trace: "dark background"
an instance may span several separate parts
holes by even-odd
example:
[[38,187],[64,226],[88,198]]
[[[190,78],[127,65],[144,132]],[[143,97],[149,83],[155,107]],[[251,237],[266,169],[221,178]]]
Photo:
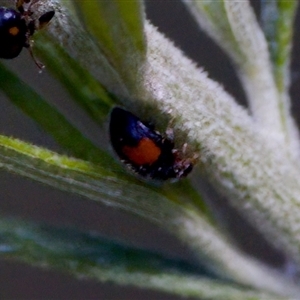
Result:
[[[164,253],[174,257],[180,257],[192,261],[192,253],[175,238],[164,231],[136,216],[129,214],[88,201],[84,201],[75,195],[65,193],[23,178],[1,171],[0,210],[2,215],[21,217],[27,220],[41,221],[60,226],[74,226],[86,230],[95,230],[104,235],[128,241],[134,245]],[[32,267],[17,262],[5,261],[0,260],[0,299],[137,299],[158,299],[173,300],[182,298],[161,293],[142,290],[130,287],[122,287],[109,283],[105,284],[90,280],[77,280],[68,275]],[[191,19],[184,6],[177,0],[153,0],[147,2],[147,15],[155,25],[171,39],[191,58],[208,71],[211,78],[223,83],[227,91],[236,97],[242,105],[246,105],[244,94],[230,62],[221,50],[199,30],[195,22]],[[99,138],[99,128],[92,122],[78,109],[74,105],[66,92],[45,71],[39,74],[27,51],[23,50],[22,54],[16,59],[5,63],[10,66],[19,74],[23,80],[33,83],[37,91],[52,101],[92,140],[99,145],[105,141],[105,137]],[[0,121],[0,133],[22,139],[57,151],[62,152],[58,145],[31,120],[9,102],[4,95],[0,93],[1,104]],[[299,56],[300,46],[299,37],[295,41],[292,65],[292,85],[291,90],[293,101],[293,111],[299,124],[299,105],[298,97],[300,90],[300,61]],[[255,244],[251,230],[240,233],[243,239],[248,245]],[[299,12],[298,14],[296,28],[300,27]],[[256,11],[259,11],[258,1],[254,1]]]

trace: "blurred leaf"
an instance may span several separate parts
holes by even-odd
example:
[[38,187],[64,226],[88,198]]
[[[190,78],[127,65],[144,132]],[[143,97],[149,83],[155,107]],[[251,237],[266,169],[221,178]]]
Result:
[[[136,191],[138,199],[147,191],[145,199],[153,197],[150,190],[141,186],[136,180],[125,174],[118,168],[114,164],[110,165],[95,165],[88,162],[63,156],[49,150],[26,143],[16,139],[0,135],[0,157],[1,167],[5,169],[41,182],[43,182],[70,192],[74,192],[94,200],[100,200],[101,196],[111,198],[113,202],[125,204],[128,200],[128,209],[133,201]],[[130,186],[134,189],[130,191]],[[157,198],[157,193],[154,193]]]
[[10,219],[0,219],[0,256],[20,260],[35,265],[50,268],[56,268],[78,277],[87,277],[103,281],[111,281],[115,283],[158,290],[187,297],[191,296],[201,299],[229,300],[238,299],[251,300],[268,299],[273,300],[281,298],[261,292],[257,292],[222,280],[217,280],[203,269],[192,265],[182,260],[165,258],[164,256],[128,246],[105,239],[93,233],[86,233],[71,229],[60,229],[44,225],[32,224]]
[[183,204],[180,205],[174,204],[180,202],[176,198],[176,194],[169,192],[168,195],[172,195],[169,200],[160,189],[152,185],[144,186],[146,184],[125,173],[114,165],[107,166],[97,165],[84,161],[63,156],[43,148],[31,145],[16,139],[0,135],[0,166],[1,168],[38,181],[66,191],[76,193],[91,200],[99,201],[107,205],[121,208],[125,210],[145,217],[149,220],[165,225],[168,218],[174,219],[182,215]]
[[[106,57],[95,38],[86,31],[83,23],[80,8],[78,17],[75,1],[63,0],[58,1],[42,1],[37,7],[40,13],[51,9],[55,9],[55,16],[47,27],[47,31],[51,39],[47,37],[46,43],[49,44],[49,49],[43,46],[42,42],[37,42],[38,45],[37,50],[45,56],[45,60],[53,61],[53,51],[58,54],[58,62],[54,62],[55,66],[59,65],[64,69],[63,59],[66,58],[66,65],[71,66],[71,77],[76,78],[75,74],[81,69],[88,79],[82,78],[83,82],[88,84],[88,89],[95,86],[92,82],[97,82],[107,90],[117,95],[124,97],[128,97],[128,90],[118,72],[110,59]],[[43,40],[45,38],[39,36],[45,34],[45,30],[36,33],[34,38]],[[56,76],[60,76],[59,71],[64,74],[68,72],[66,67],[65,70],[57,70],[54,66]],[[55,49],[58,43],[61,48]],[[98,87],[96,94],[100,91]]]
[[289,88],[290,78],[290,69],[289,71],[290,64],[294,22],[295,20],[296,10],[298,6],[298,1],[296,0],[287,1],[283,0],[261,0],[261,18],[264,30],[268,43],[271,55],[277,87],[280,93],[287,93]]
[[95,146],[77,130],[74,126],[69,123],[63,115],[58,112],[56,108],[50,105],[29,86],[18,78],[17,76],[0,64],[0,71],[1,83],[0,88],[8,97],[11,101],[34,120],[62,146],[75,156],[75,157],[88,160],[108,166],[115,165],[114,160],[104,151]]
[[109,112],[111,108],[117,100],[110,94],[108,92],[95,78],[74,59],[56,42],[48,36],[44,35],[39,35],[35,40],[35,52],[41,57],[47,68],[64,86],[72,97],[98,124],[102,125],[104,120],[106,120]]
[[242,63],[245,59],[245,56],[241,50],[238,42],[232,31],[231,27],[224,4],[224,0],[208,0],[204,1],[190,0],[181,0],[187,7],[201,26],[219,45],[225,49],[228,55],[232,57],[234,61]]
[[261,0],[261,16],[262,26],[267,40],[272,66],[273,76],[278,92],[278,107],[282,123],[286,130],[292,132],[294,135],[287,135],[285,143],[292,145],[292,153],[298,161],[299,153],[299,131],[294,121],[290,116],[291,101],[289,88],[290,88],[291,69],[290,71],[291,52],[293,39],[293,30],[296,12],[298,5],[298,1],[294,0],[289,1],[281,0],[270,0],[272,1]]
[[143,32],[144,10],[143,2],[139,0],[123,1],[112,0],[108,1],[94,0],[96,1],[76,1],[75,4],[77,5],[79,14],[84,21],[87,31],[96,39],[105,55],[113,66],[114,66],[128,86],[133,86],[139,75],[139,71],[140,65],[144,58],[146,49],[145,44],[145,40]]
[[[71,228],[59,228],[44,224],[36,224],[14,219],[8,219],[2,218],[0,221],[0,254],[11,257],[21,258],[26,261],[35,258],[47,256],[48,260],[51,261],[50,266],[59,260],[58,256],[73,260],[78,263],[70,264],[70,272],[73,265],[75,273],[81,270],[76,270],[78,265],[93,266],[101,268],[114,269],[118,268],[133,272],[141,271],[152,274],[161,272],[182,273],[192,275],[202,275],[216,279],[216,276],[210,273],[206,270],[181,259],[173,259],[167,258],[162,255],[123,244],[103,237],[93,232],[87,233]],[[63,266],[58,263],[58,267]]]

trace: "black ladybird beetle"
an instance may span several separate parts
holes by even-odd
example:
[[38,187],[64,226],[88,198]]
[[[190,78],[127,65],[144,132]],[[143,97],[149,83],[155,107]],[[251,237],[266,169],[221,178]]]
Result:
[[[40,69],[44,66],[36,61],[32,54],[30,42],[30,38],[36,30],[40,29],[47,25],[53,17],[55,12],[53,11],[49,11],[45,13],[37,19],[32,18],[33,13],[30,9],[32,5],[38,2],[40,0],[16,0],[16,10],[11,8],[0,7],[0,39],[1,43],[0,52],[0,58],[11,59],[17,57],[20,53],[23,47],[28,48],[36,64]],[[29,3],[25,11],[24,6],[23,8],[24,3]]]
[[111,111],[110,126],[110,137],[112,145],[118,155],[128,166],[139,174],[145,177],[150,177],[154,179],[162,180],[185,177],[189,173],[190,173],[193,167],[192,159],[184,159],[180,156],[180,152],[174,148],[174,144],[169,138],[165,138],[159,133],[152,128],[143,123],[140,119],[131,113],[121,108],[117,107]]

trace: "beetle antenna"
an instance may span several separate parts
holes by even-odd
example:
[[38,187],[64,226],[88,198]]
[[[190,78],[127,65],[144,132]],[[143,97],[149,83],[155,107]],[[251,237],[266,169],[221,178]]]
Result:
[[32,46],[30,45],[28,48],[29,53],[37,67],[39,68],[39,69],[40,74],[45,67],[45,65],[43,64],[35,58],[35,57],[32,50]]

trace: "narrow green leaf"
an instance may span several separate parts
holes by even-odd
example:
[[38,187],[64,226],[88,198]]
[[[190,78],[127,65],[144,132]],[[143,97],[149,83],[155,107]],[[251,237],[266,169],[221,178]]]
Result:
[[[51,52],[58,43],[69,56],[66,63],[73,65],[73,62],[70,62],[70,56],[78,65],[76,68],[72,67],[71,74],[73,77],[75,70],[79,70],[81,65],[84,74],[88,71],[88,77],[91,76],[98,82],[102,84],[106,89],[115,94],[124,97],[128,97],[128,90],[117,71],[108,57],[106,57],[99,47],[98,43],[85,29],[82,18],[78,16],[74,1],[64,0],[53,0],[40,2],[37,8],[40,13],[53,9],[55,10],[55,15],[51,22],[47,27],[47,31],[52,38],[50,48],[46,49],[38,41],[38,52],[45,52],[46,61],[48,56],[51,62],[53,55]],[[54,49],[54,52],[58,51],[59,56],[58,57],[59,62],[55,62],[55,66],[63,61],[64,55],[59,49]],[[42,30],[34,34],[34,39],[39,40],[40,35],[44,35],[46,30]]]
[[7,257],[25,258],[25,261],[46,255],[51,265],[61,267],[60,263],[56,264],[58,256],[65,257],[77,263],[73,264],[75,273],[81,270],[76,268],[79,265],[87,267],[92,265],[97,266],[99,269],[104,268],[113,270],[118,268],[130,272],[143,272],[153,274],[157,274],[163,272],[177,273],[193,275],[201,275],[213,279],[217,279],[216,276],[204,268],[181,259],[171,259],[157,253],[141,249],[105,238],[95,233],[88,233],[72,228],[59,228],[44,224],[36,224],[9,218],[0,218],[0,255]]
[[86,233],[71,229],[60,229],[45,225],[30,224],[16,220],[1,218],[0,223],[0,256],[18,260],[38,266],[57,269],[78,277],[87,277],[102,281],[111,281],[118,284],[147,288],[166,292],[171,294],[216,300],[225,299],[273,300],[281,298],[266,293],[252,290],[223,281],[212,279],[207,272],[180,260],[168,259],[161,255],[137,249],[104,239],[94,233]]
[[104,151],[96,147],[73,126],[69,122],[63,115],[58,112],[56,108],[50,105],[39,95],[31,88],[10,71],[1,64],[0,65],[0,72],[1,82],[0,89],[9,97],[12,102],[33,119],[47,132],[52,135],[55,140],[63,147],[76,157],[100,163],[104,166],[116,165],[111,157]]
[[[282,125],[287,133],[294,131],[294,135],[287,135],[286,143],[294,143],[297,148],[299,147],[298,131],[293,121],[290,116],[290,112],[291,102],[289,94],[290,80],[290,68],[291,52],[293,36],[293,29],[296,12],[298,4],[297,0],[286,1],[284,0],[272,1],[261,0],[261,16],[262,26],[267,40],[272,66],[273,75],[278,92],[278,106]],[[294,154],[299,149],[292,149]]]
[[[119,165],[113,164],[100,164],[94,165],[89,162],[73,159],[36,146],[31,145],[16,139],[0,135],[0,167],[4,169],[35,180],[39,181],[66,191],[73,192],[90,199],[103,202],[111,206],[116,206],[124,209],[130,212],[134,212],[166,227],[166,218],[176,219],[181,213],[184,207],[189,207],[198,210],[200,206],[204,203],[200,196],[186,182],[184,185],[190,188],[186,191],[177,187],[173,192],[171,188],[162,188],[152,185],[148,185],[123,172]],[[191,205],[193,200],[198,204],[193,207]]]
[[144,10],[143,4],[140,0],[125,1],[119,0],[105,1],[98,0],[94,1],[75,1],[78,8],[79,14],[84,21],[87,30],[97,41],[104,54],[119,73],[128,86],[132,86],[139,76],[139,68],[145,54],[145,41],[143,32]]
[[189,0],[181,0],[187,7],[204,30],[214,39],[219,43],[219,45],[225,49],[229,56],[233,58],[233,60],[240,63],[244,61],[245,57],[239,46],[238,42],[235,37],[232,31],[230,23],[228,20],[227,13],[224,4],[224,0],[209,0],[205,1]]
[[111,108],[116,101],[116,98],[109,94],[105,88],[84,68],[74,59],[56,42],[48,36],[44,35],[39,35],[35,40],[35,45],[34,50],[45,64],[47,69],[62,83],[76,103],[80,105],[98,124],[102,125],[104,120],[106,119]]
[[298,1],[296,0],[287,1],[283,0],[274,1],[266,0],[261,0],[261,18],[264,30],[268,43],[271,55],[276,83],[280,93],[287,93],[289,88],[290,76],[289,70],[290,64],[291,52],[293,33],[293,29],[296,12],[298,5]]
[[4,136],[0,136],[0,167],[4,169],[67,191],[76,193],[93,200],[100,201],[112,206],[117,206],[131,212],[139,211],[142,214],[153,220],[161,220],[162,216],[157,212],[164,207],[161,213],[164,214],[168,208],[167,214],[173,215],[172,206],[172,202],[158,192],[155,187],[143,187],[143,183],[128,175],[123,173],[114,164],[108,165],[93,164],[88,162],[67,157],[39,147],[28,144],[19,140]]

